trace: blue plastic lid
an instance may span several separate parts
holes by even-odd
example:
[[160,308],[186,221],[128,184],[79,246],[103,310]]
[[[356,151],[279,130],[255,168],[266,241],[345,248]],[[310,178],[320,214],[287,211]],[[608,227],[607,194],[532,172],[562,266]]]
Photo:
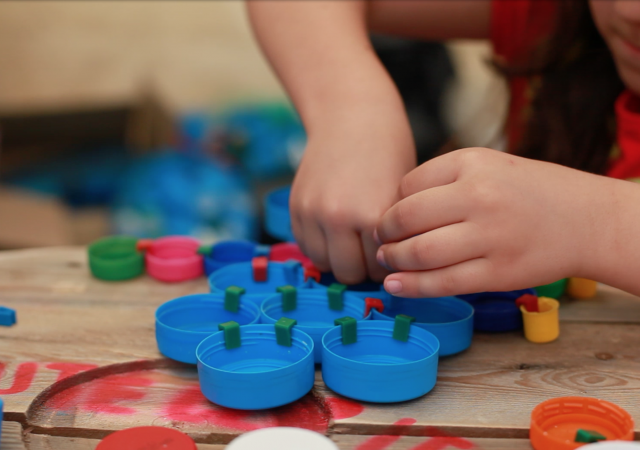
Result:
[[255,256],[256,244],[250,241],[238,240],[221,241],[212,246],[210,254],[204,256],[204,264],[205,272],[208,276],[217,270],[228,265],[243,262],[249,262]]
[[515,291],[499,292],[490,292],[462,295],[457,297],[469,303],[475,309],[474,326],[475,331],[500,332],[504,332],[522,329],[523,325],[521,312],[515,303],[516,299],[525,294],[529,294],[536,295],[534,289],[524,289]]
[[296,328],[303,331],[313,338],[315,346],[314,357],[315,363],[321,363],[322,353],[321,339],[326,332],[335,326],[334,321],[343,317],[348,316],[355,318],[360,321],[368,319],[364,316],[365,310],[365,302],[360,298],[348,293],[343,293],[343,310],[336,310],[330,309],[327,291],[315,289],[299,289],[296,293],[296,306],[295,310],[284,311],[282,294],[277,294],[267,297],[261,305],[261,323],[276,323],[282,316],[297,320]]
[[225,322],[234,321],[242,325],[258,323],[260,314],[258,307],[251,302],[240,299],[238,312],[232,312],[225,310],[224,294],[197,294],[177,298],[161,305],[156,311],[156,338],[159,350],[165,356],[178,361],[193,364],[197,364],[196,349],[200,342],[213,333],[218,332],[218,325]]
[[212,402],[225,407],[246,410],[255,410],[271,408],[288,404],[302,397],[312,389],[315,375],[313,354],[314,348],[313,338],[295,327],[291,331],[291,347],[278,344],[274,325],[262,325],[248,325],[239,327],[241,344],[238,348],[226,349],[224,332],[217,332],[202,341],[196,351],[200,384],[203,395]]
[[474,310],[468,303],[453,297],[427,298],[403,298],[388,295],[382,298],[385,307],[383,313],[373,310],[373,319],[392,321],[399,313],[416,318],[413,324],[428,331],[437,337],[440,343],[439,356],[445,356],[455,354],[465,350],[471,345],[474,322]]
[[292,242],[295,240],[292,232],[289,208],[290,186],[277,189],[267,194],[264,200],[265,218],[265,228],[268,234],[273,237],[285,241]]
[[227,287],[236,286],[246,289],[246,293],[243,298],[251,301],[259,306],[265,298],[275,293],[277,288],[282,286],[289,285],[297,288],[305,285],[303,270],[301,263],[290,261],[285,263],[269,262],[267,265],[267,281],[255,281],[254,276],[253,267],[251,262],[233,264],[222,268],[213,273],[209,278],[209,285],[212,292],[224,293]]
[[405,401],[417,398],[429,392],[435,386],[437,375],[439,343],[437,338],[431,333],[417,326],[410,326],[408,342],[393,339],[394,322],[377,320],[357,322],[357,342],[350,344],[343,344],[341,327],[334,327],[322,337],[323,353],[322,373],[325,384],[334,391],[347,397],[363,401],[384,403]]

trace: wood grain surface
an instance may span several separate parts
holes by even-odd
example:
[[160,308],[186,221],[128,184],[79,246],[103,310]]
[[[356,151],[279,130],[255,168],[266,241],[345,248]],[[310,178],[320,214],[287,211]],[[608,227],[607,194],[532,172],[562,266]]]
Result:
[[[529,450],[528,436],[530,411],[536,404],[553,397],[572,395],[599,397],[619,404],[638,419],[640,413],[640,303],[636,297],[602,286],[596,299],[577,301],[563,300],[561,310],[561,336],[556,342],[540,345],[527,342],[520,332],[497,334],[476,334],[471,348],[459,355],[441,358],[437,387],[430,393],[415,401],[386,405],[355,402],[335,394],[325,387],[318,371],[314,391],[292,405],[261,412],[241,412],[218,407],[207,401],[199,391],[195,367],[172,362],[158,354],[154,332],[154,310],[162,303],[177,296],[207,291],[206,279],[177,284],[164,284],[144,276],[132,281],[116,283],[102,282],[89,276],[84,248],[55,248],[0,253],[0,304],[17,309],[18,325],[0,329],[0,394],[5,402],[5,419],[20,422],[26,431],[25,443],[29,449],[89,449],[110,432],[134,426],[155,425],[174,427],[191,435],[203,449],[217,449],[243,432],[270,426],[299,426],[330,435],[340,448],[357,450],[467,448]],[[3,433],[3,439],[16,439],[15,425],[8,421],[10,430]]]

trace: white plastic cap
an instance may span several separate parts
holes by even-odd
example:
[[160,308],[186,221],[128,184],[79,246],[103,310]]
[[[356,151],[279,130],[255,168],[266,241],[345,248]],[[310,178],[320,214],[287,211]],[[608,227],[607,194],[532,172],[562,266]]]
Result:
[[580,447],[580,449],[607,450],[640,450],[640,442],[622,441],[603,441],[591,444]]
[[339,450],[337,446],[329,439],[323,435],[309,430],[291,427],[275,427],[271,428],[266,428],[246,433],[233,440],[226,448],[226,450]]

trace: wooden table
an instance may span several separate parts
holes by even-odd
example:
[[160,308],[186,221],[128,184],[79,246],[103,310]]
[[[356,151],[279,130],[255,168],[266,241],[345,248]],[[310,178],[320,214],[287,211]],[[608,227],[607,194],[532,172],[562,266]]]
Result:
[[441,359],[437,386],[431,393],[415,401],[389,405],[365,404],[339,397],[324,386],[319,372],[313,392],[291,405],[264,412],[240,412],[214,406],[200,394],[195,368],[163,359],[157,350],[154,333],[154,310],[162,303],[177,296],[208,291],[205,279],[178,284],[164,284],[146,277],[126,282],[112,283],[99,281],[90,276],[83,247],[0,252],[0,304],[17,309],[18,324],[11,328],[0,328],[0,394],[6,403],[2,450],[45,449],[92,450],[100,439],[114,430],[143,425],[171,426],[190,434],[203,450],[219,449],[240,433],[268,426],[299,426],[327,434],[344,450],[443,449],[531,450],[528,434],[530,412],[535,405],[549,398],[570,395],[592,396],[615,402],[640,420],[640,304],[637,298],[602,285],[596,299],[578,301],[564,300],[561,309],[561,336],[556,342],[543,345],[528,343],[520,332],[501,334],[475,334],[472,347],[462,354]]

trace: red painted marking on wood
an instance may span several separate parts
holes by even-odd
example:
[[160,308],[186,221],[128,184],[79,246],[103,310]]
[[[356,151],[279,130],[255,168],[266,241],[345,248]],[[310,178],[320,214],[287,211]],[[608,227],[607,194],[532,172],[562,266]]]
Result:
[[[355,450],[383,450],[387,448],[392,444],[399,440],[403,436],[399,435],[377,435],[379,436],[374,436],[368,439],[359,445]],[[397,421],[392,425],[397,426],[409,426],[414,424],[416,420],[412,418],[404,418]]]
[[457,437],[433,437],[422,443],[416,446],[411,448],[410,450],[442,450],[447,449],[451,447],[453,448],[466,450],[474,448],[475,444],[465,439]]
[[52,409],[65,411],[77,409],[83,411],[121,415],[128,415],[136,413],[136,409],[120,405],[121,402],[135,401],[143,399],[147,392],[146,388],[153,384],[153,380],[144,377],[144,371],[112,375],[67,389],[55,395],[46,402],[45,406]]
[[357,402],[351,400],[333,397],[326,397],[325,402],[331,411],[331,414],[334,420],[344,419],[354,417],[362,413],[365,409],[363,405]]
[[60,381],[70,376],[89,370],[99,367],[94,364],[82,364],[74,363],[56,362],[54,363],[50,363],[45,366],[48,369],[54,370],[60,372],[58,376],[56,381]]
[[[20,393],[26,391],[31,385],[34,379],[38,367],[37,363],[31,362],[26,362],[18,365],[15,372],[12,385],[8,388],[4,389],[0,389],[0,395],[8,395]],[[4,363],[0,363],[0,379],[1,379],[6,367]]]
[[291,404],[265,411],[242,411],[229,409],[215,405],[207,400],[202,394],[198,385],[181,390],[169,403],[163,410],[163,415],[171,420],[192,423],[205,423],[229,429],[243,431],[250,431],[267,427],[280,426],[289,426],[308,429],[319,432],[325,432],[328,428],[331,418],[348,418],[361,413],[365,407],[355,402],[335,398],[327,399],[327,408],[323,408],[313,396],[308,395]]

